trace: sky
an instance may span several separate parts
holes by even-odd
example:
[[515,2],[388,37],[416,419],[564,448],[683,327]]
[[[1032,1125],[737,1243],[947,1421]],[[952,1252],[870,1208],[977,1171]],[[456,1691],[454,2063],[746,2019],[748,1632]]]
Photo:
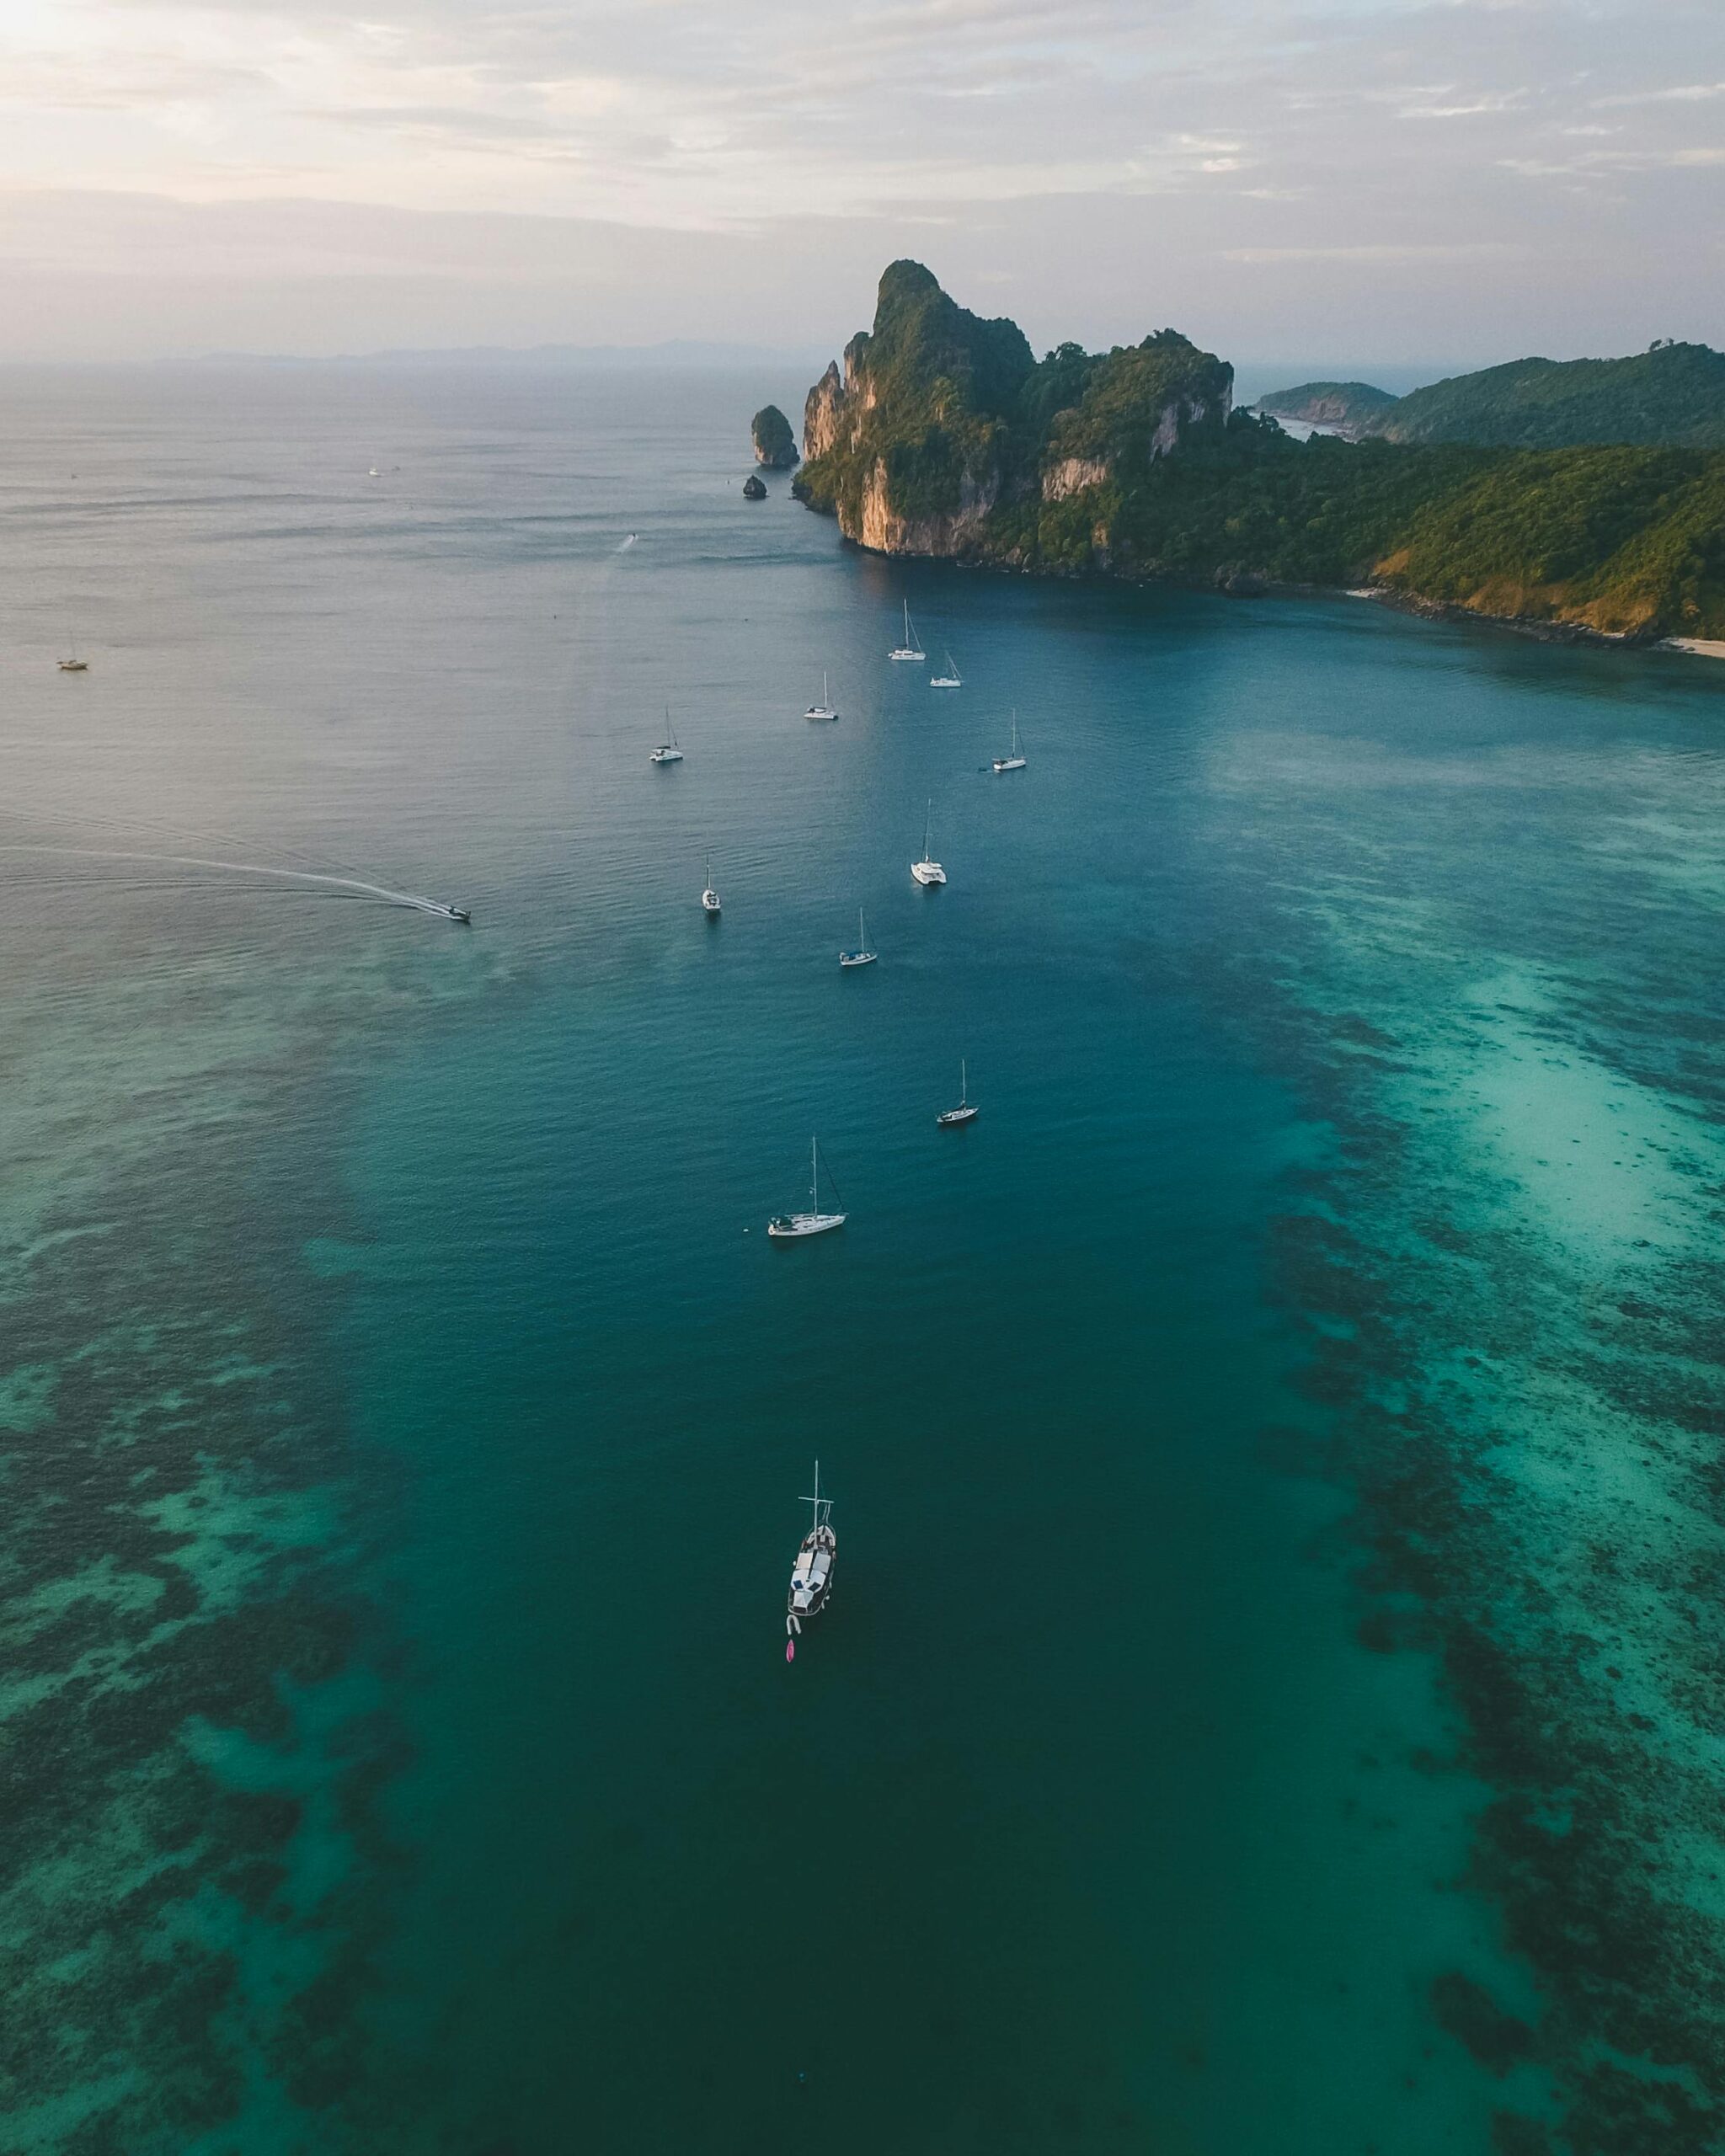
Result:
[[229,350],[321,355],[390,348],[713,339],[825,350],[868,320],[880,267],[900,254],[923,259],[966,305],[1017,318],[1039,350],[1070,336],[1102,346],[1171,323],[1236,361],[1413,366],[1639,350],[1657,335],[1725,343],[1725,0],[8,0],[0,23],[0,359],[126,359]]

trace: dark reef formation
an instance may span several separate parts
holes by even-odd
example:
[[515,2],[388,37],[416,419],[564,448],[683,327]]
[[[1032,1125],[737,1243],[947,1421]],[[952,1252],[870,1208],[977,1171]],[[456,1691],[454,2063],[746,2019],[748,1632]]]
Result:
[[768,404],[756,413],[751,424],[751,435],[756,463],[770,469],[790,469],[799,461],[794,435],[788,418],[775,405]]
[[759,500],[766,499],[768,490],[757,474],[751,473],[745,480],[742,489],[743,496],[749,500]]
[[1290,440],[1272,418],[1231,410],[1232,369],[1171,328],[1100,355],[1065,344],[1038,361],[1015,323],[979,318],[954,302],[922,265],[900,260],[883,275],[873,329],[858,334],[807,397],[799,498],[836,518],[846,537],[868,548],[1055,575],[1098,574],[1215,583],[1241,595],[1270,586],[1372,587],[1410,603],[1620,640],[1725,633],[1725,451],[1646,446],[1526,449]]

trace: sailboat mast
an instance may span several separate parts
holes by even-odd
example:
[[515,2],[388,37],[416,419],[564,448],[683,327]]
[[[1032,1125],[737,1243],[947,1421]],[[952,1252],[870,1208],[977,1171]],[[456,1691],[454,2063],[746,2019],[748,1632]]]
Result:
[[818,1142],[812,1137],[811,1141],[811,1209],[817,1215],[819,1211],[818,1192]]

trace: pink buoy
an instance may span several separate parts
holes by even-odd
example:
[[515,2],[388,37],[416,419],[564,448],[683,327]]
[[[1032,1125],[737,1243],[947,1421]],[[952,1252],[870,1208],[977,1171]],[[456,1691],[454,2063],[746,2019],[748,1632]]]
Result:
[[793,1639],[788,1638],[785,1657],[788,1662],[794,1662],[795,1655],[795,1643]]

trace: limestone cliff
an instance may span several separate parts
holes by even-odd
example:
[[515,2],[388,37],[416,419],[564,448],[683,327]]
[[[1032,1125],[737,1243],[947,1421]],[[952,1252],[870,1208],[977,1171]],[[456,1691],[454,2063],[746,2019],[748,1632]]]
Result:
[[1168,330],[1130,349],[1095,356],[1067,344],[1039,365],[1015,323],[980,318],[953,302],[922,265],[901,260],[882,276],[873,327],[857,335],[809,392],[804,410],[804,467],[795,489],[806,502],[835,514],[847,538],[876,551],[982,558],[991,552],[991,520],[1003,504],[1039,497],[1051,502],[1134,475],[1197,433],[1226,424],[1231,370]]

